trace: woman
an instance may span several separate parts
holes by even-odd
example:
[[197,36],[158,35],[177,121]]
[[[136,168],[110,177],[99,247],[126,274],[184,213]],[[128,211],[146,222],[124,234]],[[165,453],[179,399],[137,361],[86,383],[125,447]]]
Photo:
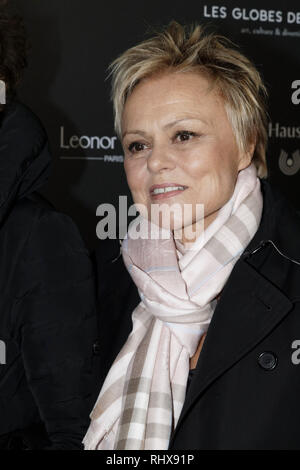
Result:
[[0,116],[0,260],[0,339],[1,343],[0,370],[0,449],[16,450],[35,449],[82,449],[82,439],[89,425],[88,414],[96,398],[93,394],[96,362],[93,351],[97,325],[94,279],[94,274],[89,256],[76,227],[70,218],[58,212],[36,192],[49,178],[51,160],[46,133],[39,119],[25,106],[16,99],[17,87],[26,63],[26,38],[22,21],[0,9],[0,77],[6,84],[6,104],[2,105]]
[[[299,218],[280,193],[272,188],[267,180],[265,88],[254,65],[224,38],[214,34],[208,34],[199,26],[188,30],[173,21],[165,30],[122,54],[113,64],[113,93],[116,129],[123,143],[127,180],[135,203],[142,213],[130,226],[122,247],[122,259],[111,250],[111,263],[104,247],[98,252],[103,370],[107,375],[91,415],[92,420],[84,441],[85,449],[186,449],[299,448],[299,373],[292,360],[293,342],[300,334],[300,279]],[[185,218],[179,217],[185,204],[193,209]],[[149,216],[154,205],[162,209],[161,216]],[[203,214],[197,217],[196,204],[202,204]],[[156,229],[160,233],[170,237],[150,237]],[[172,209],[168,228],[165,222],[168,209]],[[118,278],[118,292],[111,287]]]

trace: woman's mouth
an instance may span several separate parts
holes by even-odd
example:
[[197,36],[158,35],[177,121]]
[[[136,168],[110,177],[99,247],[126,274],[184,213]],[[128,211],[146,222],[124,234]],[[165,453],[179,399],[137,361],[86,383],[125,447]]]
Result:
[[164,184],[154,185],[150,188],[149,192],[152,200],[157,200],[164,199],[172,197],[181,193],[186,189],[187,189],[187,186],[182,185],[173,183],[166,183]]

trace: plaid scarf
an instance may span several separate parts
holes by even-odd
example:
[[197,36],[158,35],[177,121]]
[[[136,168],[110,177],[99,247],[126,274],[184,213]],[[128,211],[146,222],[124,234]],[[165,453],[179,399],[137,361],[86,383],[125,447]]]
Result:
[[207,330],[215,308],[218,296],[227,280],[236,262],[258,229],[262,212],[263,200],[256,169],[253,163],[245,169],[239,172],[232,198],[220,209],[216,218],[186,252],[182,252],[172,236],[167,239],[133,239],[132,235],[138,224],[141,232],[148,231],[150,222],[140,216],[131,224],[122,245],[123,259],[140,293],[141,301],[132,313],[133,329],[109,371],[91,415],[92,420],[84,441],[85,449],[167,450],[171,434],[176,426],[185,398],[190,359],[195,353],[202,335]]

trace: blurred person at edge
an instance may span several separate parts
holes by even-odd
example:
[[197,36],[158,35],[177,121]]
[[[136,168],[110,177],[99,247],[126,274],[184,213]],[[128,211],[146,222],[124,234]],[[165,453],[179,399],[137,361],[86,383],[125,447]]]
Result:
[[[265,152],[267,143],[266,90],[257,68],[229,40],[199,25],[183,26],[174,21],[161,31],[123,53],[111,65],[116,130],[123,144],[126,177],[134,200],[141,214],[131,223],[119,254],[119,243],[112,240],[100,242],[97,253],[102,354],[100,394],[91,413],[90,427],[84,439],[85,449],[189,449],[259,449],[300,448],[299,427],[300,370],[292,361],[292,343],[300,335],[300,220],[294,208],[268,178]],[[156,204],[165,213],[176,205],[171,219],[158,218],[151,210]],[[193,207],[190,216],[181,222],[180,215],[185,204]],[[203,204],[204,214],[197,215],[196,204]],[[118,279],[118,287],[113,289],[114,279]]]
[[0,449],[18,450],[37,449],[84,449],[81,442],[89,423],[89,411],[98,395],[94,395],[95,384],[93,348],[97,325],[94,278],[90,258],[76,227],[69,217],[57,211],[36,192],[48,179],[51,161],[45,130],[37,117],[16,99],[16,88],[26,64],[27,41],[22,20],[1,7],[0,14],[0,77],[6,84],[6,104],[1,106],[0,119],[0,248],[1,252],[0,273],[0,341],[5,344],[6,358],[0,365]]

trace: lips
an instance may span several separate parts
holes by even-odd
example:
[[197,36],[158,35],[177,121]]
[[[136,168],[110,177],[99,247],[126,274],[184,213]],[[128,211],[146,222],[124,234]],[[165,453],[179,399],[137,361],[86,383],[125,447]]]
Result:
[[154,199],[159,199],[164,198],[171,197],[180,193],[184,191],[188,187],[178,183],[164,183],[162,184],[158,184],[151,186],[149,190],[151,198]]

